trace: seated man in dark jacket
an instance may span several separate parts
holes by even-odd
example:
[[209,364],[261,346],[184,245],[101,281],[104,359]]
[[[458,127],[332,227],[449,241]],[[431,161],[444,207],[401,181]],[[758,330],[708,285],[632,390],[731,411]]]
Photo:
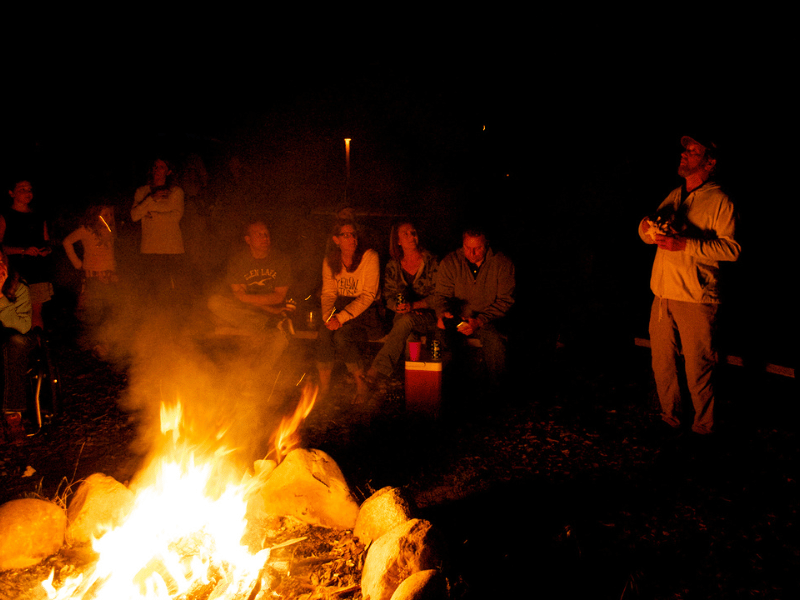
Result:
[[501,253],[492,250],[483,231],[474,228],[463,231],[461,248],[451,253],[440,263],[433,300],[440,328],[450,332],[448,343],[455,351],[470,337],[478,338],[483,348],[484,358],[492,383],[501,384],[506,371],[506,349],[504,336],[496,328],[498,320],[506,315],[514,302],[515,270],[512,261]]

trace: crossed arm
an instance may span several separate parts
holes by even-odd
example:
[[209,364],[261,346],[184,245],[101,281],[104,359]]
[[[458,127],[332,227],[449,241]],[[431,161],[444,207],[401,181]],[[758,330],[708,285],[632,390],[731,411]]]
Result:
[[280,313],[285,307],[285,298],[288,291],[288,286],[278,287],[272,292],[267,294],[247,294],[245,284],[232,284],[231,288],[234,295],[241,302],[269,313],[276,314]]

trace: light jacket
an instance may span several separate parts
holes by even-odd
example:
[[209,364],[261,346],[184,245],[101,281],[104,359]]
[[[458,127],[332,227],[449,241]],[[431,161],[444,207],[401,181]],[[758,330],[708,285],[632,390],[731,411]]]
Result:
[[380,280],[379,258],[377,252],[369,248],[364,253],[358,266],[352,273],[344,270],[334,276],[326,258],[323,262],[322,273],[322,286],[321,299],[322,317],[325,321],[332,314],[335,303],[338,297],[354,298],[349,304],[336,314],[341,324],[357,317],[369,307],[378,295]]
[[410,302],[426,299],[430,308],[431,304],[430,297],[435,289],[435,279],[439,264],[438,259],[427,250],[422,250],[423,261],[411,282],[407,281],[407,277],[400,263],[392,258],[387,264],[385,271],[383,294],[387,308],[395,312],[397,308],[397,294],[403,292],[409,296],[405,301]]
[[180,227],[180,222],[184,213],[184,193],[180,187],[172,186],[168,198],[156,200],[151,194],[151,189],[149,184],[136,189],[131,215],[133,221],[142,221],[141,254],[184,254],[184,248],[183,239]]
[[19,283],[15,292],[16,300],[12,303],[9,299],[4,296],[0,296],[0,323],[4,327],[14,329],[23,334],[30,332],[32,321],[32,308],[29,291],[28,287],[22,283]]
[[[736,216],[734,205],[715,182],[708,181],[688,195],[681,204],[681,188],[675,189],[660,205],[659,212],[675,212],[674,229],[686,239],[686,248],[682,251],[670,251],[659,248],[656,252],[651,277],[651,291],[660,298],[697,303],[720,303],[719,278],[720,262],[737,261],[742,248],[735,238]],[[654,243],[644,233],[640,222],[639,231],[640,238],[647,243]]]

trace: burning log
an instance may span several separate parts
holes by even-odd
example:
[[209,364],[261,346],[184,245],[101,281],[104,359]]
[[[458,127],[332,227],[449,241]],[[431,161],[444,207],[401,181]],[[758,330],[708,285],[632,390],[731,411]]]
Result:
[[[191,564],[195,556],[202,556],[206,540],[203,535],[189,536],[171,545],[178,551],[177,569],[164,554],[152,557],[132,575],[136,588],[147,594],[196,599],[258,600],[270,594],[288,598],[359,598],[359,588],[366,594],[371,593],[370,572],[379,574],[385,594],[370,596],[402,600],[426,598],[446,598],[446,580],[440,571],[422,568],[441,564],[441,548],[427,521],[407,520],[382,535],[371,545],[369,558],[362,540],[357,540],[350,531],[311,526],[289,517],[274,517],[268,520],[251,522],[251,552],[263,548],[260,565],[249,576],[235,579],[227,574],[225,562],[211,561],[204,569],[206,575],[187,585],[179,580],[181,573],[187,569],[201,570]],[[400,490],[385,488],[366,501],[358,520],[362,523],[381,523],[380,515],[385,512],[391,518],[374,527],[387,527],[390,522],[402,519],[410,507],[402,498]],[[81,573],[81,579],[73,579],[72,588],[59,578],[57,585],[52,578],[43,584],[52,598],[104,598],[101,592],[103,581],[89,570]],[[103,486],[109,491],[117,486]],[[407,535],[397,533],[408,529]],[[368,561],[373,567],[364,568]],[[68,565],[64,572],[73,570]],[[362,582],[362,573],[368,574]]]
[[[411,509],[398,490],[386,487],[366,502],[359,526],[359,535],[372,544],[369,554],[352,533],[361,513],[335,460],[320,450],[290,449],[298,443],[296,429],[312,408],[316,391],[305,393],[293,417],[285,420],[274,441],[275,460],[256,461],[255,475],[232,472],[226,458],[229,453],[223,448],[189,443],[183,430],[180,404],[173,410],[162,409],[162,451],[140,475],[131,490],[102,473],[90,476],[80,487],[67,511],[71,521],[70,542],[77,545],[90,541],[97,560],[76,573],[75,567],[56,561],[48,579],[39,579],[50,600],[95,600],[141,597],[164,599],[259,600],[270,596],[313,598],[359,597],[359,589],[373,600],[386,600],[406,580],[407,598],[421,598],[420,593],[438,589],[438,573],[410,576],[441,566],[441,547],[428,522],[411,519]],[[56,544],[41,552],[36,561],[59,550],[65,536],[66,514],[58,505],[41,502],[55,508],[63,525]],[[276,522],[301,524],[305,536],[286,538],[286,526],[274,527]],[[11,532],[2,539],[17,542],[18,534]],[[266,523],[270,533],[260,533]]]

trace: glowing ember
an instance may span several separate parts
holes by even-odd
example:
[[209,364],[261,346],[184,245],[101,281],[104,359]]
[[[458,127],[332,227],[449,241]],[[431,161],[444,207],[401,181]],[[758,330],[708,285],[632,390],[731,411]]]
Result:
[[[153,461],[133,489],[136,494],[134,507],[123,525],[94,540],[93,547],[100,557],[90,572],[66,580],[57,590],[53,585],[53,574],[42,584],[50,599],[116,600],[135,599],[159,600],[202,596],[216,599],[257,598],[270,588],[264,566],[270,554],[267,548],[254,554],[240,544],[247,525],[245,517],[247,493],[257,483],[248,476],[237,475],[225,459],[228,454],[224,447],[206,451],[199,445],[190,446],[181,436],[181,406],[179,402],[174,408],[162,407],[162,432],[166,438],[163,457]],[[293,433],[311,409],[316,393],[304,393],[297,413],[283,425],[275,447],[285,448]]]

